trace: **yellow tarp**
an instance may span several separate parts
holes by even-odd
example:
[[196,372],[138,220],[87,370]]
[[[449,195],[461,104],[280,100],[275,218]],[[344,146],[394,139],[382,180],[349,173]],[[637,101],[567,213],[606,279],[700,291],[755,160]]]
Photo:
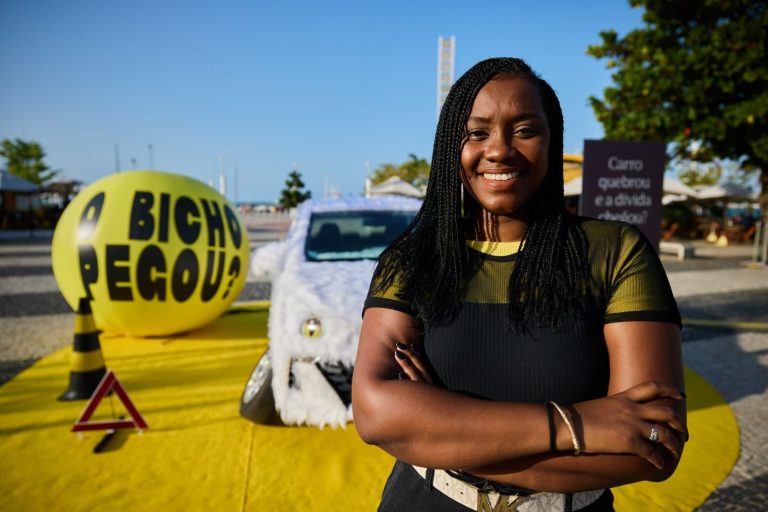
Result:
[[[70,350],[62,350],[44,358],[0,388],[0,493],[5,511],[183,510],[188,511],[291,510],[374,510],[393,459],[379,449],[365,445],[358,439],[352,423],[344,430],[256,425],[239,417],[238,408],[245,381],[266,346],[266,309],[264,305],[238,309],[239,313],[226,315],[204,329],[172,339],[142,339],[102,336],[102,350],[107,366],[112,369],[150,426],[144,433],[118,431],[103,453],[93,454],[93,448],[103,438],[103,432],[70,433],[70,429],[86,402],[59,402],[55,399],[67,388]],[[733,416],[718,394],[702,379],[690,371],[686,375],[691,412],[689,418],[691,438],[680,468],[671,480],[662,484],[637,484],[617,489],[617,510],[675,509],[690,510],[700,503],[728,473],[738,455],[738,434]],[[115,394],[102,402],[91,420],[106,419],[126,413]]]
[[728,475],[738,459],[739,453],[739,434],[738,425],[730,408],[719,393],[697,374],[686,367],[685,376],[687,394],[689,441],[686,445],[680,464],[671,478],[661,483],[641,482],[614,489],[616,511],[646,512],[650,510],[677,511],[691,511],[698,507]]

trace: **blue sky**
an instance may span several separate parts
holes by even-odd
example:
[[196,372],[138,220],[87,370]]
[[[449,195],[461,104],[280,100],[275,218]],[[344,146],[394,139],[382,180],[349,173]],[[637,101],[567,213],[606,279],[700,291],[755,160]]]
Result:
[[512,0],[479,2],[249,1],[53,1],[19,0],[0,3],[0,138],[21,138],[40,142],[47,151],[47,163],[67,176],[89,182],[115,172],[115,144],[119,145],[121,169],[148,168],[151,143],[154,168],[184,174],[217,184],[221,170],[227,177],[230,200],[276,201],[287,174],[295,164],[315,197],[322,197],[326,184],[347,195],[361,193],[367,172],[383,162],[400,163],[411,153],[431,160],[435,124],[437,36],[456,35],[456,76],[481,59],[494,56],[520,56],[551,83],[560,96],[566,120],[565,151],[581,153],[584,139],[600,138],[603,133],[588,104],[589,95],[600,95],[611,79],[603,63],[585,55],[586,46],[599,42],[599,31],[612,28],[622,34],[641,25],[642,12],[621,0],[516,2]]

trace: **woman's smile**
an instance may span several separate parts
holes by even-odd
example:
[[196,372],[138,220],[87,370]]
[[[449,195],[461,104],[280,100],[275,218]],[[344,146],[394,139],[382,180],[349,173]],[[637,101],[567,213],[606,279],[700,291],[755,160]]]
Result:
[[511,182],[519,178],[523,175],[523,171],[510,169],[507,170],[478,171],[478,175],[487,180],[498,182]]

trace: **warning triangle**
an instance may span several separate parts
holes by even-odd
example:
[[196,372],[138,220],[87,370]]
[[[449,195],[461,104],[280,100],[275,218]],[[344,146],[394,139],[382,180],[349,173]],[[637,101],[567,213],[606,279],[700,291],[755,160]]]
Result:
[[[106,430],[127,428],[148,429],[148,425],[131,400],[121,383],[120,383],[112,370],[107,371],[82,412],[72,427],[71,431],[75,432],[97,430]],[[120,399],[123,405],[132,419],[122,419],[110,421],[98,421],[88,422],[101,401],[110,391],[114,391]]]

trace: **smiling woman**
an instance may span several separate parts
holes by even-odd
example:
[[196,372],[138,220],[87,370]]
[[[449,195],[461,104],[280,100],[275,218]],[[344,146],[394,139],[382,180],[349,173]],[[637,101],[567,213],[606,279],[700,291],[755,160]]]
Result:
[[613,510],[611,488],[635,481],[667,479],[676,468],[686,436],[679,314],[666,277],[654,250],[633,225],[571,216],[564,208],[562,165],[563,117],[553,89],[519,59],[501,58],[479,62],[457,81],[447,98],[438,123],[429,184],[423,206],[409,227],[381,256],[366,303],[354,374],[352,403],[359,436],[398,458],[382,496],[380,510],[584,510]]

